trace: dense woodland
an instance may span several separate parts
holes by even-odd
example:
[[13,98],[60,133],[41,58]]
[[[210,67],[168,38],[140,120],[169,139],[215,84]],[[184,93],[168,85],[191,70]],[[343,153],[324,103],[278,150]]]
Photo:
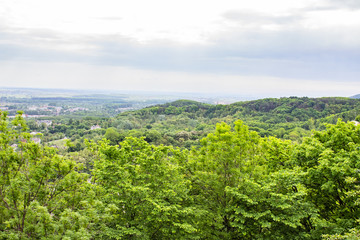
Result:
[[[252,131],[256,131],[262,137],[274,136],[281,139],[286,139],[297,142],[301,142],[303,137],[310,136],[312,130],[324,130],[326,122],[335,124],[340,117],[345,122],[354,120],[360,113],[360,100],[347,98],[305,98],[290,97],[292,98],[266,99],[236,103],[227,105],[214,105],[185,100],[181,100],[161,105],[154,106],[135,111],[128,111],[111,118],[106,118],[90,116],[79,119],[60,116],[50,118],[53,122],[52,126],[40,125],[34,120],[28,120],[29,127],[34,131],[43,133],[42,140],[50,145],[59,145],[57,140],[66,138],[71,139],[73,146],[70,151],[78,151],[85,148],[84,139],[101,140],[104,136],[114,145],[128,137],[145,137],[146,142],[157,145],[163,144],[190,149],[200,146],[200,140],[215,130],[216,124],[222,122],[232,125],[236,120],[241,119]],[[89,128],[97,124],[102,128],[94,131]]]
[[[360,233],[360,169],[360,127],[354,120],[360,121],[360,100],[345,98],[292,98],[266,99],[223,105],[213,105],[184,100],[123,113],[113,118],[87,117],[81,119],[53,118],[53,125],[39,124],[34,120],[25,121],[21,113],[13,119],[9,119],[6,112],[0,112],[0,239],[360,239]],[[43,141],[39,144],[32,141],[34,130]],[[90,130],[92,125],[100,125],[100,129]]]

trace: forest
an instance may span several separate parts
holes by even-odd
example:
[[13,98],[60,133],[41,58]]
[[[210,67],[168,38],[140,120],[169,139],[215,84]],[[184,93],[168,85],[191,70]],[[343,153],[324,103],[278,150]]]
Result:
[[[201,145],[200,140],[215,130],[216,123],[224,122],[231,125],[238,119],[242,120],[252,131],[256,131],[262,138],[271,136],[296,142],[301,142],[303,137],[311,136],[311,130],[325,130],[325,123],[335,124],[340,117],[344,122],[355,120],[360,113],[360,100],[348,98],[305,98],[291,97],[276,99],[272,98],[241,102],[225,105],[215,105],[186,100],[180,100],[164,104],[146,107],[140,110],[123,112],[114,117],[105,117],[85,116],[81,118],[64,115],[43,118],[53,121],[51,126],[40,124],[34,119],[27,120],[30,130],[43,133],[42,139],[44,143],[62,148],[66,142],[65,138],[70,139],[72,143],[71,151],[77,151],[85,149],[84,139],[98,141],[105,137],[114,145],[128,137],[144,137],[147,142],[156,145],[161,144],[190,149]],[[98,125],[102,128],[95,130],[90,130],[93,125]]]
[[[227,105],[214,105],[186,100],[182,100],[121,113],[115,117],[53,118],[51,124],[40,123],[33,119],[25,120],[21,111],[11,120],[6,111],[0,111],[0,239],[329,239],[360,239],[360,124],[360,99],[340,98],[305,98],[291,97],[240,102]],[[34,133],[42,142],[34,142]]]

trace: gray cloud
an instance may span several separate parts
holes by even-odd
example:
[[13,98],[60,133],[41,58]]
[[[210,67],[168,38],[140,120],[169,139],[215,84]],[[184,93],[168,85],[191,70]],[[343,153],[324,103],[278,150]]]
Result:
[[327,3],[331,6],[335,8],[341,8],[356,9],[360,9],[360,1],[358,0],[327,0]]
[[41,61],[56,61],[64,62],[68,61],[70,62],[85,61],[92,57],[90,52],[85,49],[91,47],[87,41],[81,38],[83,37],[63,35],[50,30],[42,29],[28,30],[30,29],[6,29],[0,32],[0,61],[12,60]]
[[[337,80],[346,78],[354,81],[358,80],[360,56],[360,46],[357,41],[348,41],[349,29],[314,31],[302,29],[296,29],[279,32],[250,31],[246,32],[241,31],[212,36],[212,46],[184,46],[169,42],[155,42],[145,45],[129,40],[104,41],[99,40],[96,44],[101,47],[95,60],[97,64],[129,66],[140,68],[161,70],[220,73],[225,74],[260,75],[266,75],[282,77],[298,77]],[[360,40],[360,33],[352,32],[354,38]]]
[[326,0],[322,1],[317,1],[315,4],[304,7],[300,9],[298,9],[299,13],[313,12],[326,11],[330,11],[346,9],[347,10],[359,10],[360,8],[360,1],[356,0]]
[[282,16],[271,15],[255,12],[250,10],[246,11],[247,10],[240,10],[242,11],[236,10],[238,11],[229,11],[225,13],[222,15],[225,19],[237,22],[241,24],[279,24],[279,25],[296,23],[298,21],[302,19],[301,15],[294,14]]
[[40,61],[49,62],[79,62],[96,65],[125,66],[140,69],[201,73],[253,75],[295,78],[319,79],[333,81],[346,79],[357,82],[359,77],[360,47],[360,29],[340,28],[308,30],[301,27],[295,23],[301,19],[301,15],[279,17],[243,12],[226,12],[223,17],[231,21],[240,22],[253,22],[257,24],[272,23],[287,26],[278,31],[268,31],[260,30],[256,27],[247,29],[229,28],[220,33],[214,34],[209,37],[210,45],[184,45],[169,41],[162,40],[149,42],[145,44],[130,38],[119,35],[87,36],[75,36],[63,35],[45,30],[34,30],[14,29],[0,32],[0,61],[13,60]]

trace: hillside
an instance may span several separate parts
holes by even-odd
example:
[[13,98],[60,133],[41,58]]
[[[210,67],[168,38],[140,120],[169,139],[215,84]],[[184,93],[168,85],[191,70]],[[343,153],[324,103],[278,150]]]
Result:
[[350,98],[359,99],[360,98],[360,94],[356,94],[358,95],[351,96]]
[[330,97],[322,98],[292,97],[276,99],[272,98],[243,102],[239,102],[228,105],[212,105],[186,100],[180,100],[173,102],[154,106],[135,111],[126,112],[117,116],[116,119],[118,126],[114,126],[125,135],[130,134],[136,136],[145,135],[143,136],[158,136],[155,141],[148,137],[148,141],[165,144],[176,144],[180,142],[179,146],[190,146],[201,137],[204,137],[209,132],[213,130],[216,123],[225,122],[230,124],[239,119],[243,121],[250,129],[258,132],[262,137],[271,136],[298,141],[304,136],[310,135],[310,131],[314,129],[321,130],[325,128],[324,123],[336,123],[339,117],[345,121],[354,120],[360,108],[360,99]]
[[[1,141],[0,146],[0,239],[158,239],[318,239],[359,239],[360,198],[359,171],[360,126],[340,121],[335,125],[330,123],[324,131],[314,131],[312,135],[299,141],[286,141],[273,137],[262,137],[238,120],[231,124],[221,123],[209,134],[200,140],[201,146],[189,150],[169,146],[149,144],[161,142],[175,133],[176,145],[196,146],[196,140],[189,137],[194,132],[207,132],[183,121],[186,117],[186,109],[195,113],[201,112],[210,106],[187,101],[178,101],[164,106],[165,110],[176,105],[185,111],[177,115],[162,115],[160,126],[154,116],[154,123],[135,130],[146,135],[146,139],[129,137],[118,143],[116,137],[120,134],[114,126],[107,129],[105,135],[110,141],[105,140],[88,142],[87,148],[83,150],[64,139],[65,148],[57,149],[34,143],[31,138],[21,112],[12,122],[0,110]],[[258,107],[258,112],[275,110],[278,100],[266,100],[247,104]],[[131,123],[141,119],[137,115],[145,111],[137,111],[126,115]],[[180,127],[188,127],[179,132],[173,131],[168,124],[172,121]],[[74,127],[86,124],[77,120],[67,124]],[[113,119],[109,119],[100,124],[120,123]],[[122,133],[129,136],[135,133],[133,129]],[[207,121],[200,118],[192,121]],[[337,99],[330,99],[336,105]],[[200,108],[196,111],[194,105]]]
[[[272,98],[234,103],[229,105],[212,105],[189,100],[180,100],[132,111],[124,112],[113,118],[86,117],[81,119],[70,119],[62,117],[53,119],[53,126],[47,127],[39,124],[34,120],[29,120],[28,123],[32,131],[44,133],[42,141],[49,144],[53,141],[68,138],[73,142],[73,146],[68,149],[72,151],[77,151],[85,148],[84,139],[91,139],[97,141],[105,137],[114,145],[129,136],[138,137],[144,137],[147,142],[157,145],[161,144],[189,148],[200,146],[200,140],[215,129],[216,124],[223,122],[231,125],[237,120],[241,120],[252,130],[258,132],[261,137],[273,136],[284,139],[300,142],[303,137],[310,136],[312,130],[324,130],[326,123],[336,123],[339,118],[348,121],[354,120],[360,113],[360,99],[342,98],[304,98],[291,97],[276,99]],[[91,126],[99,125],[100,129],[91,131]]]
[[[293,97],[240,102],[228,105],[212,105],[186,100],[181,100],[120,114],[114,118],[85,117],[80,119],[56,118],[50,124],[28,121],[29,131],[20,113],[10,125],[6,115],[0,111],[2,132],[0,171],[3,193],[0,218],[9,225],[0,224],[0,239],[7,239],[10,234],[21,240],[24,232],[35,239],[62,239],[65,229],[69,239],[77,239],[87,233],[88,239],[132,239],[144,236],[148,239],[356,239],[348,237],[358,233],[353,230],[360,215],[358,174],[360,139],[360,126],[336,120],[360,120],[360,99],[342,98],[300,98]],[[43,135],[41,145],[33,142],[40,131]],[[327,234],[332,234],[337,238],[323,238]],[[134,226],[129,232],[129,222]],[[81,220],[86,228],[80,227]],[[338,238],[342,233],[345,238]]]

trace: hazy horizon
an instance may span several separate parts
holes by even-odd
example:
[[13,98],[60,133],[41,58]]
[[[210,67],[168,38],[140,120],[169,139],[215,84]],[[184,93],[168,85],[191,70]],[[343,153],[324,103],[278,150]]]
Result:
[[[278,96],[262,95],[264,96],[256,95],[250,95],[218,93],[212,93],[190,92],[163,92],[140,90],[121,90],[87,89],[76,89],[54,88],[37,88],[15,87],[0,86],[0,89],[3,91],[9,90],[10,91],[15,91],[36,92],[40,91],[44,94],[49,93],[57,93],[61,96],[65,93],[73,93],[72,97],[73,96],[80,96],[83,94],[104,95],[115,96],[130,96],[159,97],[167,97],[179,99],[190,99],[188,100],[205,98],[212,99],[236,99],[239,101],[255,100],[267,98],[300,97],[307,97],[312,98],[312,96],[300,95],[282,95]],[[359,94],[355,94],[350,96],[313,96],[314,98],[329,97],[345,97],[350,98],[355,96]]]

